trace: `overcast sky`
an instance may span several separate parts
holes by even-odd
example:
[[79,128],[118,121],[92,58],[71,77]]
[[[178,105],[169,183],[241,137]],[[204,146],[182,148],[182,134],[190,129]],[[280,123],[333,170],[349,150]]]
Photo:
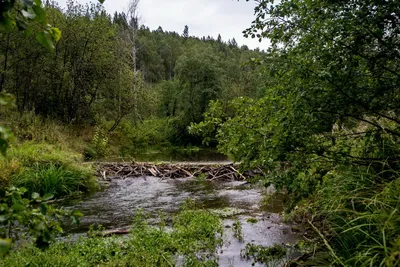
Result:
[[[152,29],[157,29],[160,25],[166,31],[175,31],[182,34],[185,25],[189,26],[190,35],[200,37],[209,35],[215,38],[220,34],[225,42],[229,39],[235,38],[239,45],[245,44],[252,48],[267,49],[267,42],[259,43],[257,40],[247,39],[243,37],[242,31],[249,27],[254,19],[254,10],[255,4],[253,1],[247,2],[244,0],[236,1],[238,0],[141,0],[139,11],[141,18],[141,22]],[[104,4],[107,11],[112,14],[116,11],[120,12],[126,10],[127,4],[129,0],[106,0]],[[65,7],[66,0],[58,0],[61,6]],[[76,0],[80,3],[85,3],[91,0]]]

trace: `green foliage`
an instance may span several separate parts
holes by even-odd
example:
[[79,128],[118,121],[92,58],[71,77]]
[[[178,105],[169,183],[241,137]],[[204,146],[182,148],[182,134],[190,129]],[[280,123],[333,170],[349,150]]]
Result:
[[50,193],[58,197],[69,195],[76,192],[80,192],[89,190],[88,185],[88,180],[91,174],[87,172],[82,172],[81,170],[67,169],[64,167],[53,164],[43,165],[37,165],[33,167],[28,167],[22,168],[18,174],[13,175],[11,183],[17,187],[25,187],[31,192],[38,192],[42,194],[46,194]]
[[256,262],[267,264],[271,263],[272,262],[276,262],[284,258],[287,254],[287,249],[285,248],[281,245],[275,244],[276,245],[270,247],[266,247],[249,243],[247,243],[245,249],[241,251],[241,257],[243,257],[247,259],[253,259],[255,263]]
[[259,221],[255,218],[247,218],[246,220],[247,222],[253,224],[255,224]]
[[[71,217],[75,222],[79,223],[79,217],[83,216],[79,212],[73,211],[66,212],[62,210],[56,209],[45,202],[53,198],[53,195],[47,194],[42,197],[37,193],[32,193],[31,199],[25,198],[24,197],[28,191],[24,188],[7,188],[1,192],[0,207],[0,238],[8,238],[1,240],[19,239],[23,233],[30,237],[34,238],[36,247],[41,248],[47,248],[56,235],[62,233],[62,229],[60,225],[60,219],[63,217]],[[1,254],[5,254],[3,248],[5,244],[1,244]]]
[[242,225],[240,221],[239,220],[235,220],[233,224],[232,231],[233,229],[234,237],[236,238],[241,242],[245,241],[244,240],[244,238],[242,230]]
[[84,192],[92,190],[97,187],[94,177],[92,175],[93,170],[89,165],[85,166],[81,165],[82,157],[80,154],[58,148],[50,145],[25,142],[24,144],[14,147],[9,151],[8,156],[0,159],[0,165],[7,171],[1,174],[3,185],[9,184],[27,188],[30,193],[35,192],[42,194],[50,193],[58,197],[67,195],[79,191]]
[[0,32],[11,32],[16,27],[20,30],[27,31],[31,31],[34,25],[39,25],[43,30],[37,33],[36,38],[44,47],[51,51],[54,51],[55,43],[58,42],[61,37],[61,33],[59,29],[52,27],[48,24],[46,13],[42,5],[41,0],[28,1],[24,0],[19,1],[11,0],[5,0],[1,3],[0,10]]
[[149,226],[145,221],[146,217],[142,212],[138,212],[133,219],[132,230],[128,237],[120,238],[107,238],[91,237],[73,242],[58,242],[51,244],[48,250],[41,251],[29,245],[14,252],[6,257],[3,262],[8,266],[23,266],[27,265],[42,266],[94,266],[149,266],[176,266],[177,256],[183,256],[183,266],[218,266],[213,256],[215,251],[220,244],[219,238],[222,233],[221,223],[217,217],[203,210],[192,211],[185,208],[175,217],[172,231],[166,231],[163,223],[158,227]]
[[[9,142],[13,140],[13,134],[10,129],[0,125],[0,152],[4,157],[6,153],[6,152],[9,147]],[[1,92],[0,93],[0,107],[2,106],[9,107],[13,107],[15,104],[15,99],[13,95]]]
[[266,185],[274,184],[277,189],[289,194],[289,209],[295,208],[296,213],[303,212],[304,218],[314,218],[312,225],[322,240],[326,249],[319,254],[324,261],[323,265],[374,266],[396,266],[398,232],[394,230],[398,224],[398,182],[399,162],[399,88],[400,44],[398,38],[399,25],[395,2],[367,1],[281,1],[261,0],[255,9],[256,18],[249,29],[244,32],[246,36],[259,39],[268,38],[272,44],[265,59],[252,62],[261,66],[265,87],[262,98],[257,99],[244,97],[231,101],[231,108],[219,113],[216,104],[209,107],[202,123],[191,126],[193,132],[202,134],[207,139],[216,130],[219,150],[243,164],[243,168],[261,167],[267,175],[263,179]]
[[92,137],[91,147],[87,150],[85,152],[85,157],[88,159],[95,157],[100,157],[100,158],[105,156],[107,152],[108,139],[108,135],[103,132],[100,128],[101,127],[96,127],[94,131],[93,138]]
[[183,209],[174,220],[174,232],[172,236],[176,239],[179,244],[181,252],[185,254],[193,253],[194,256],[197,251],[205,251],[209,253],[208,257],[213,255],[217,247],[222,246],[222,227],[220,219],[215,215],[211,214],[206,211],[196,210],[191,210]]
[[393,173],[396,179],[390,182],[380,182],[375,173],[365,168],[357,169],[337,169],[330,172],[324,177],[325,184],[317,192],[315,205],[312,206],[318,216],[330,225],[327,235],[334,235],[329,243],[332,248],[345,264],[349,266],[395,266],[398,261],[398,247],[397,242],[400,235],[399,229],[400,217],[398,210],[400,202],[400,180],[397,172]]

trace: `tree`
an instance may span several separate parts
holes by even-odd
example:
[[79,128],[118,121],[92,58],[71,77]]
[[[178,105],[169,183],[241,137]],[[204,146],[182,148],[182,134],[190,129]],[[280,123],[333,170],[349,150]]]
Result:
[[185,25],[184,30],[182,35],[184,39],[185,37],[186,39],[189,38],[189,29],[188,25]]
[[[279,188],[285,188],[292,194],[293,202],[312,194],[326,173],[336,164],[350,164],[374,168],[377,173],[383,173],[387,170],[398,170],[400,166],[398,162],[399,149],[396,145],[400,140],[400,101],[400,65],[399,18],[397,6],[393,1],[283,1],[274,4],[274,0],[259,1],[253,26],[244,32],[246,36],[259,39],[269,38],[272,44],[268,57],[263,60],[254,60],[255,64],[262,65],[265,88],[263,98],[259,100],[244,98],[233,101],[234,115],[221,123],[218,135],[221,151],[244,163],[249,167],[259,165],[277,174],[270,180]],[[384,160],[385,164],[377,163]]]
[[220,34],[218,34],[217,41],[218,43],[222,43],[222,38]]
[[217,63],[218,61],[212,55],[205,50],[197,50],[193,49],[193,50],[179,58],[175,70],[177,79],[181,82],[183,89],[180,96],[180,104],[187,118],[192,122],[199,122],[202,118],[203,115],[210,100],[216,99],[220,92],[221,87],[220,78],[220,69]]
[[134,72],[138,71],[137,70],[137,46],[136,42],[137,36],[137,32],[139,28],[139,12],[138,12],[140,0],[131,0],[129,3],[128,8],[127,15],[129,30],[129,39],[131,43],[132,55],[132,64]]
[[162,27],[160,25],[156,31],[160,33],[163,33],[164,32]]
[[237,42],[236,41],[234,37],[230,43],[231,46],[235,48],[239,47],[238,46]]

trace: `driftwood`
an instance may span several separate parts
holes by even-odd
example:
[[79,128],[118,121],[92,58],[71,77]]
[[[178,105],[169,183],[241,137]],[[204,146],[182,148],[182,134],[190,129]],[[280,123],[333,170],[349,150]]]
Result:
[[257,175],[261,175],[264,173],[259,169],[242,172],[239,171],[239,165],[235,164],[212,165],[210,164],[195,164],[191,163],[179,164],[162,164],[140,163],[102,163],[98,166],[97,175],[105,180],[108,180],[112,178],[119,178],[119,179],[149,176],[155,177],[163,179],[167,178],[172,179],[176,178],[197,177],[202,177],[208,180],[220,180],[225,181],[246,180]]

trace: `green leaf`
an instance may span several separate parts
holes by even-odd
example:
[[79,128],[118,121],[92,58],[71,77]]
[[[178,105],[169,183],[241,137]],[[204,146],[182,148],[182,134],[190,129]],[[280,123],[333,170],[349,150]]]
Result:
[[0,93],[0,105],[11,107],[14,107],[15,105],[15,97],[11,94],[6,93],[2,92],[4,93]]
[[28,23],[24,20],[17,17],[16,20],[16,24],[18,28],[18,30],[26,30],[28,27]]
[[57,28],[54,27],[50,29],[50,34],[52,35],[53,41],[54,39],[56,43],[57,42],[60,40],[61,36],[61,31]]
[[78,217],[82,217],[83,215],[80,211],[76,210],[72,212],[72,215]]
[[0,137],[6,140],[8,140],[12,138],[13,136],[13,134],[11,130],[5,127],[1,126],[0,127]]
[[17,211],[23,211],[25,208],[25,206],[21,204],[17,203],[16,203],[12,205],[11,208],[12,210]]
[[21,2],[24,7],[28,7],[29,8],[33,6],[33,1],[31,0],[21,0]]
[[32,199],[34,199],[35,200],[40,198],[40,197],[39,193],[33,192],[32,195]]
[[33,19],[37,16],[36,15],[35,13],[30,11],[22,10],[21,12],[23,16],[27,19]]
[[3,16],[0,19],[0,31],[7,32],[12,31],[16,23],[15,22],[13,19],[11,19],[5,15],[7,13],[3,13]]
[[32,7],[32,9],[36,15],[37,16],[37,20],[41,22],[43,24],[47,24],[47,19],[45,10],[39,5],[36,5]]
[[46,203],[41,203],[40,208],[42,214],[45,215],[47,214],[48,207]]
[[0,257],[4,257],[10,249],[11,247],[11,239],[0,239]]
[[7,221],[7,219],[8,221],[10,217],[7,215],[0,215],[0,223],[3,223]]
[[36,38],[42,45],[43,46],[50,51],[54,51],[55,48],[52,37],[51,36],[48,31],[42,31],[44,32],[39,32],[36,36]]
[[99,1],[102,5],[105,1],[106,0],[99,0]]
[[53,194],[47,193],[49,194],[45,194],[42,199],[43,201],[47,201],[53,198],[55,196]]

